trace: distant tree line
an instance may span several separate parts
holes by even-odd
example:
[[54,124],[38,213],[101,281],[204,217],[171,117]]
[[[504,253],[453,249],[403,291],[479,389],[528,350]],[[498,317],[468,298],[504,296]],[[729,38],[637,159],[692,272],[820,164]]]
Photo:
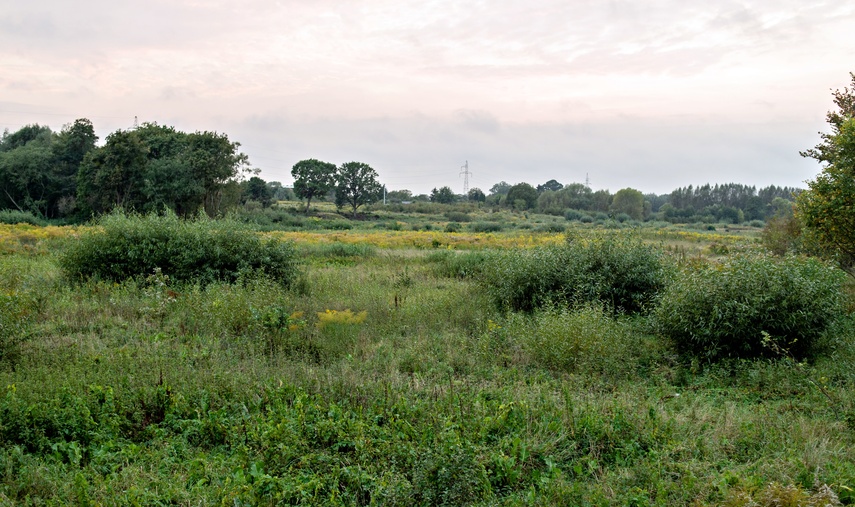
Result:
[[333,200],[339,208],[347,208],[354,217],[361,206],[386,198],[388,203],[427,202],[450,204],[466,201],[489,207],[545,213],[577,218],[610,216],[620,220],[663,220],[673,222],[718,222],[735,223],[767,219],[789,213],[800,189],[774,186],[759,188],[734,183],[681,187],[666,195],[649,194],[627,187],[613,194],[606,190],[594,190],[582,183],[563,184],[554,179],[539,184],[498,182],[486,193],[477,187],[460,196],[447,186],[435,188],[427,195],[415,195],[408,190],[387,191],[378,181],[377,171],[362,162],[349,162],[339,165],[313,159],[301,160],[292,167],[293,190],[277,182],[264,182],[250,166],[246,155],[239,151],[240,144],[217,132],[186,133],[157,123],[145,123],[136,128],[111,132],[100,147],[91,122],[83,117],[55,132],[46,126],[28,125],[12,133],[5,131],[0,139],[0,209],[15,210],[48,219],[80,220],[108,212],[116,207],[143,212],[170,209],[182,217],[202,211],[213,217],[237,205],[270,206],[274,201],[295,198],[305,199],[307,213],[313,200]]
[[467,196],[457,195],[447,186],[433,189],[428,196],[414,196],[408,190],[391,192],[392,202],[428,200],[435,203],[448,204],[465,201],[483,203],[488,206],[523,211],[530,210],[546,214],[584,216],[576,211],[591,214],[605,214],[614,218],[640,220],[654,219],[675,222],[713,222],[736,223],[755,220],[764,220],[789,213],[800,189],[773,185],[761,188],[734,183],[681,187],[668,194],[645,194],[633,188],[622,189],[613,194],[606,190],[594,190],[582,183],[563,184],[553,179],[535,186],[525,182],[512,185],[502,181],[492,186],[486,195],[478,188],[471,189]]

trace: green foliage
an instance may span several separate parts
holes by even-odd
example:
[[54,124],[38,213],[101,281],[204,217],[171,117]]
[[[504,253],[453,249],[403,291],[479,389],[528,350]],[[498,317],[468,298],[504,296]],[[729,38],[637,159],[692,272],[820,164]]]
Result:
[[368,204],[382,197],[382,187],[377,179],[377,172],[368,165],[360,162],[347,162],[340,166],[336,179],[336,206],[340,208],[346,204],[352,208],[352,217],[356,217],[357,209],[364,204]]
[[272,240],[265,241],[238,222],[228,219],[214,221],[206,219],[184,220],[169,212],[163,215],[150,214],[142,215],[114,212],[98,221],[99,230],[84,233],[79,237],[70,241],[60,260],[60,264],[67,275],[73,279],[96,278],[116,280],[149,275],[157,269],[176,280],[205,284],[220,280],[234,281],[246,274],[261,272],[285,284],[291,283],[296,273],[294,249],[291,244]]
[[19,346],[26,337],[30,324],[31,314],[33,302],[28,295],[15,292],[4,293],[0,291],[0,363],[14,361],[17,356]]
[[574,310],[553,307],[536,311],[533,315],[511,314],[501,327],[492,331],[518,337],[524,351],[536,366],[567,372],[614,373],[624,370],[623,364],[627,364],[629,352],[627,345],[638,339],[632,337],[631,329],[624,323],[618,322],[597,306],[583,306]]
[[[509,206],[522,211],[533,208],[536,206],[538,199],[538,192],[534,187],[527,183],[521,183],[514,185],[508,189],[505,201]],[[517,201],[522,201],[523,204],[517,205]]]
[[471,221],[471,217],[468,213],[457,211],[448,211],[444,213],[445,218],[450,222],[467,222]]
[[458,199],[454,193],[451,188],[447,186],[444,186],[438,189],[434,187],[430,194],[430,201],[433,202],[443,204],[452,204]]
[[[842,286],[845,276],[841,271],[817,260],[794,257],[778,258],[760,254],[734,256],[717,262],[686,269],[672,281],[661,297],[653,315],[655,326],[659,334],[674,341],[681,351],[714,360],[726,357],[774,356],[776,348],[785,350],[799,358],[814,352],[818,339],[842,312]],[[772,342],[764,343],[763,336],[771,338]]]
[[294,192],[300,198],[306,198],[306,212],[308,213],[312,198],[325,195],[331,189],[335,183],[337,168],[334,164],[313,159],[308,159],[297,162],[293,167],[291,172],[294,179]]
[[613,233],[583,238],[570,235],[563,246],[538,248],[530,250],[514,250],[498,253],[487,263],[482,281],[498,306],[504,309],[528,311],[550,304],[559,304],[572,307],[597,302],[604,304],[613,311],[631,313],[643,312],[649,309],[653,299],[666,283],[668,271],[662,252],[642,243],[640,239],[628,234]]
[[480,233],[498,232],[504,229],[503,223],[498,222],[486,222],[480,221],[469,224],[468,228],[471,232]]
[[624,188],[614,194],[610,208],[616,215],[625,214],[630,218],[636,220],[640,220],[644,218],[643,214],[644,210],[644,197],[641,191],[630,188]]
[[40,226],[48,225],[46,221],[33,215],[30,211],[6,210],[0,210],[0,223],[11,224],[16,224],[23,223]]

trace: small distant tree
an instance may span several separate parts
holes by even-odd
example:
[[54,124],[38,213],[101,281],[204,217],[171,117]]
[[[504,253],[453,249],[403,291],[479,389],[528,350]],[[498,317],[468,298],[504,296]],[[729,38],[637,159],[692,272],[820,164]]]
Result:
[[536,189],[538,193],[542,193],[548,190],[553,191],[557,191],[562,189],[564,185],[553,179],[552,179],[541,185],[538,185]]
[[467,197],[469,201],[476,202],[486,202],[486,196],[483,191],[476,187],[469,190]]
[[617,214],[624,213],[628,215],[635,220],[641,220],[644,216],[644,197],[641,191],[630,188],[625,188],[617,192],[612,199],[610,210]]
[[[511,187],[507,194],[505,202],[516,209],[523,210],[534,208],[537,204],[538,194],[536,189],[528,183],[520,183]],[[523,201],[522,205],[516,201]]]
[[446,186],[442,186],[438,191],[436,188],[432,189],[431,195],[430,196],[431,202],[446,204],[453,204],[456,200],[456,196],[450,187]]
[[297,162],[292,169],[292,175],[295,179],[294,186],[294,193],[300,198],[306,198],[306,214],[309,210],[311,201],[314,197],[323,196],[331,190],[336,182],[336,175],[337,169],[334,164],[313,159],[308,159]]
[[360,206],[373,202],[382,196],[382,187],[377,179],[379,174],[367,164],[353,161],[341,165],[338,172],[335,193],[336,205],[340,208],[346,204],[352,208],[352,217],[356,217],[357,210]]
[[504,181],[499,181],[501,182],[495,184],[491,187],[489,191],[490,195],[506,195],[512,186],[508,183]]
[[270,189],[265,181],[259,177],[254,176],[242,183],[243,191],[242,201],[246,202],[250,200],[261,203],[262,207],[270,207],[273,197],[273,191]]

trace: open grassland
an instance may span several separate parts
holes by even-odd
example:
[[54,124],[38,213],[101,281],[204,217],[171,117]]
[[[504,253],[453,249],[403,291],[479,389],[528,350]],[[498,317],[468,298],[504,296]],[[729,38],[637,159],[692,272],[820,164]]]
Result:
[[[515,226],[493,233],[414,231],[409,223],[380,230],[376,221],[346,230],[265,232],[269,237],[294,240],[302,270],[289,288],[257,276],[231,283],[179,283],[157,272],[132,280],[68,282],[58,267],[57,254],[81,229],[0,226],[0,290],[6,327],[21,338],[5,347],[0,371],[0,504],[163,505],[820,505],[855,502],[855,318],[844,314],[821,339],[821,353],[802,363],[785,356],[711,363],[678,355],[673,344],[655,335],[646,316],[614,315],[593,304],[573,309],[547,308],[530,313],[501,312],[471,275],[491,251],[560,243],[564,235]],[[673,263],[720,258],[756,247],[755,231],[701,231],[651,226],[636,232],[644,241],[665,250]],[[601,225],[567,226],[581,235]]]

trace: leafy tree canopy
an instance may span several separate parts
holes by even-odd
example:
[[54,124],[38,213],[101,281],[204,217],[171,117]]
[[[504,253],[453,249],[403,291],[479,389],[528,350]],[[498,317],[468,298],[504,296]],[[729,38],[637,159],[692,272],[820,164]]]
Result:
[[518,183],[510,188],[507,193],[506,202],[508,206],[515,208],[521,208],[524,210],[534,208],[537,203],[538,197],[538,192],[534,187],[527,183]]
[[346,205],[350,206],[352,210],[352,217],[356,217],[357,210],[360,206],[376,201],[382,194],[382,187],[378,181],[377,172],[367,164],[353,161],[344,163],[340,166],[336,180],[336,205],[341,208]]
[[560,183],[554,179],[552,179],[542,184],[538,185],[536,189],[538,193],[541,193],[548,190],[555,191],[561,190],[563,188],[563,184]]
[[851,73],[852,87],[833,92],[834,102],[838,110],[829,112],[826,117],[831,129],[831,133],[821,133],[821,142],[814,148],[801,153],[805,157],[813,158],[826,165],[815,180],[808,182],[808,189],[798,194],[795,212],[805,225],[809,234],[830,254],[834,255],[847,271],[855,277],[855,73]]
[[442,186],[438,191],[436,188],[432,189],[430,196],[431,202],[446,204],[453,204],[456,200],[456,196],[450,187],[446,186]]
[[625,213],[635,220],[642,220],[644,213],[644,199],[643,195],[640,191],[630,188],[626,188],[619,191],[614,195],[610,209],[615,213]]
[[336,182],[336,178],[337,168],[334,164],[313,159],[307,159],[297,162],[292,169],[292,175],[295,179],[294,186],[294,192],[300,198],[306,199],[306,214],[309,211],[311,200],[316,197],[325,195],[332,189]]

